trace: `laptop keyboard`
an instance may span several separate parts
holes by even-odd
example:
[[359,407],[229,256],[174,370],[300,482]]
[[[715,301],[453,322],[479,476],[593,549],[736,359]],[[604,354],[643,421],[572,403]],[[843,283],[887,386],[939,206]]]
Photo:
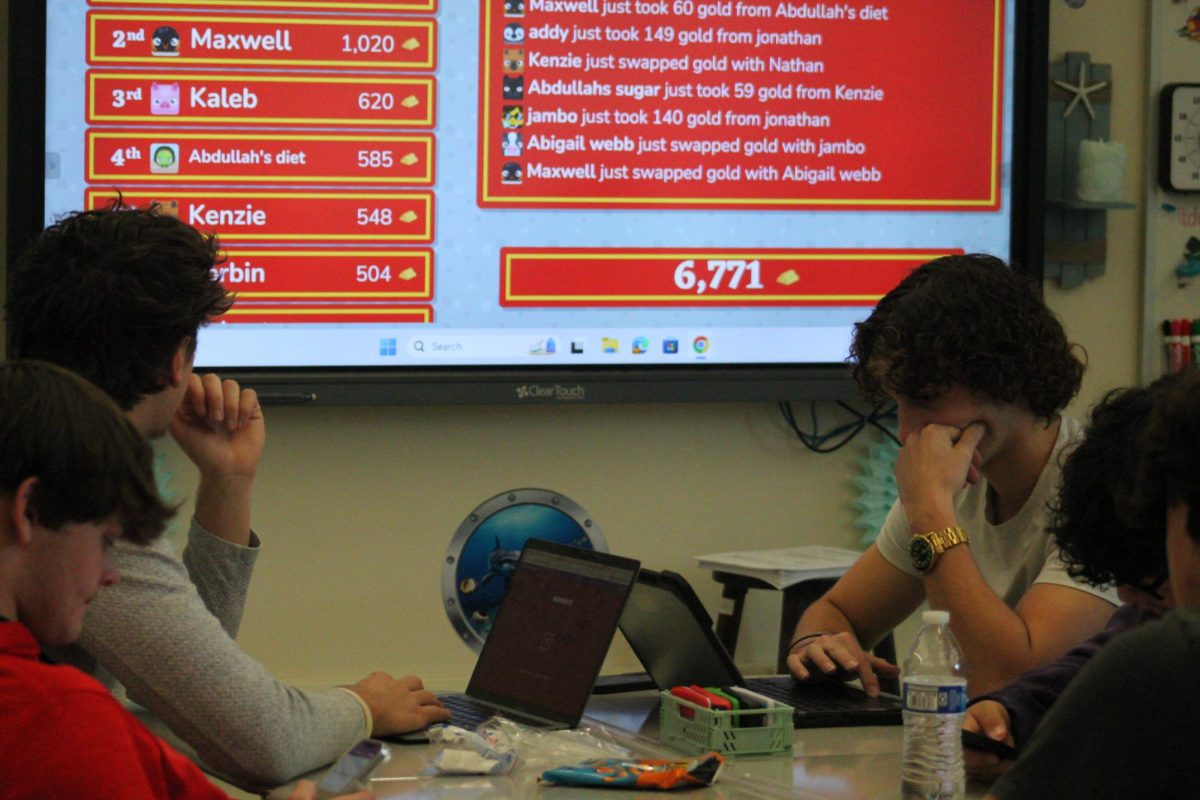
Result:
[[488,706],[481,704],[465,695],[459,694],[440,695],[439,699],[452,715],[450,723],[456,726],[473,731],[483,722],[496,714],[496,710]]
[[553,727],[550,723],[483,703],[464,694],[452,694],[448,695],[439,695],[439,699],[452,715],[450,724],[469,730],[475,730],[480,724],[493,717],[499,716],[530,727],[541,728]]
[[791,686],[775,681],[761,681],[752,679],[746,681],[748,689],[801,710],[812,711],[834,711],[856,707],[860,704],[849,698],[842,696],[834,696],[818,691],[810,691],[796,692]]

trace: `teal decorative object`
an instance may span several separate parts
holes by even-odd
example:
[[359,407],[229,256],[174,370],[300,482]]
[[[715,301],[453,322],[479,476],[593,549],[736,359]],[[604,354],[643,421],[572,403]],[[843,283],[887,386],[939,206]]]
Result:
[[[854,525],[860,530],[859,543],[865,548],[874,542],[890,509],[898,497],[894,474],[894,468],[900,446],[892,439],[875,431],[868,446],[866,456],[859,460],[860,474],[853,479],[859,491],[859,497],[850,503],[859,513]],[[894,419],[880,422],[896,436],[897,431]]]
[[174,505],[178,496],[170,484],[175,474],[166,467],[166,456],[162,453],[156,453],[154,460],[153,467],[156,486],[160,496],[167,505]]
[[[179,495],[172,486],[172,481],[175,476],[173,471],[166,468],[166,454],[156,452],[153,463],[153,468],[156,487],[162,500],[169,506],[178,506],[180,502]],[[169,522],[164,535],[177,543],[186,527],[181,528],[180,515],[176,514]]]

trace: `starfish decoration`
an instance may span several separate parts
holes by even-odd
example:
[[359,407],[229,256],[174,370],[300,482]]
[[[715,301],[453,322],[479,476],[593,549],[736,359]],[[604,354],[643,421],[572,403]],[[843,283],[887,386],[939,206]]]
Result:
[[1090,119],[1095,119],[1095,112],[1087,95],[1108,85],[1107,81],[1101,81],[1091,85],[1087,85],[1087,62],[1079,64],[1079,73],[1076,83],[1072,84],[1058,80],[1052,81],[1055,85],[1074,95],[1061,117],[1067,118],[1072,112],[1077,104],[1082,103]]

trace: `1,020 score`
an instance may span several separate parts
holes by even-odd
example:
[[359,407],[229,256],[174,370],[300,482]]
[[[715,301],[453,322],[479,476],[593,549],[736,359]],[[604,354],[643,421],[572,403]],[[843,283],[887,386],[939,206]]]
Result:
[[[730,290],[746,289],[753,290],[764,288],[761,279],[761,268],[759,260],[710,259],[703,262],[703,267],[698,270],[695,259],[688,259],[679,263],[674,270],[674,283],[679,290],[703,294],[708,290],[717,291],[723,288]],[[707,277],[698,277],[698,271],[702,274],[707,273]],[[742,284],[743,278],[747,278],[746,283]]]

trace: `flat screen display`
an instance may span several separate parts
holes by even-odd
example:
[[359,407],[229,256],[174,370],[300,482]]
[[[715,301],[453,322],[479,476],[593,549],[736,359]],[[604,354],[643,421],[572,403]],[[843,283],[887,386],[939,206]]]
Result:
[[[323,380],[386,386],[504,381],[496,396],[538,401],[603,397],[606,380],[632,380],[647,393],[681,379],[672,399],[703,398],[706,380],[732,380],[743,391],[786,397],[805,376],[840,377],[853,324],[914,267],[946,253],[988,252],[1037,271],[1037,242],[1026,241],[1026,210],[1038,192],[1029,167],[1028,69],[1046,57],[1028,44],[1034,24],[1018,0],[770,2],[747,0],[142,0],[52,0],[40,11],[14,10],[14,48],[34,48],[33,58],[14,53],[13,95],[44,99],[44,113],[23,121],[44,138],[15,133],[11,157],[36,164],[36,182],[23,187],[18,163],[12,189],[41,203],[35,228],[70,210],[124,202],[158,207],[221,239],[220,279],[239,296],[233,311],[201,332],[196,366],[244,373],[279,387]],[[33,18],[34,44],[21,44],[25,16]]]

